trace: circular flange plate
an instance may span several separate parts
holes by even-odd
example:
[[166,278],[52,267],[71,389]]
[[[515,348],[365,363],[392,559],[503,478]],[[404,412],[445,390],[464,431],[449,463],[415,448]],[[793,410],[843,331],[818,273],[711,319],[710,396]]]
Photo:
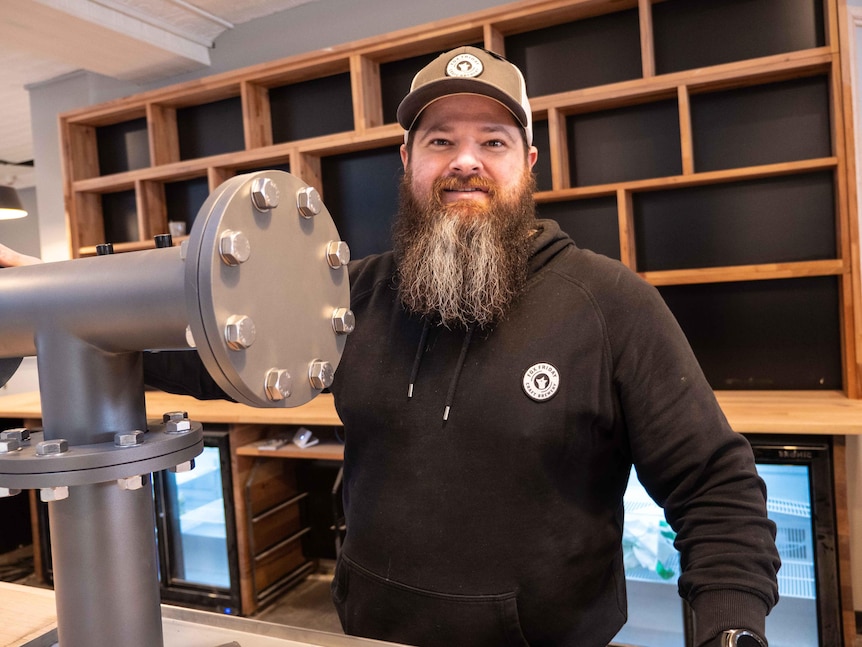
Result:
[[203,448],[203,429],[200,423],[191,421],[189,430],[182,433],[167,433],[163,424],[150,424],[141,444],[129,447],[116,447],[113,442],[70,446],[68,450],[60,454],[40,455],[36,454],[36,447],[43,439],[43,432],[31,432],[30,440],[16,451],[0,454],[0,487],[11,489],[36,489],[50,487],[88,485],[160,471],[188,461],[200,454]]
[[[328,361],[333,369],[338,366],[346,337],[333,332],[332,315],[336,308],[349,308],[349,284],[346,266],[332,268],[325,258],[328,244],[341,239],[326,207],[316,202],[317,214],[310,218],[301,215],[296,197],[308,186],[293,175],[280,171],[262,171],[234,177],[221,185],[209,197],[198,214],[189,238],[186,256],[186,295],[190,329],[203,363],[221,388],[236,400],[256,407],[292,407],[304,404],[321,392],[309,380],[309,366],[316,360]],[[271,368],[289,372],[290,395],[274,401],[267,396],[265,379]],[[272,199],[274,186],[277,190],[277,207],[261,210],[252,201],[252,184],[265,178],[271,182],[267,195]],[[219,242],[228,232],[240,233],[239,261],[232,264],[223,258]],[[243,321],[244,348],[236,349],[226,340],[226,327],[239,319]]]

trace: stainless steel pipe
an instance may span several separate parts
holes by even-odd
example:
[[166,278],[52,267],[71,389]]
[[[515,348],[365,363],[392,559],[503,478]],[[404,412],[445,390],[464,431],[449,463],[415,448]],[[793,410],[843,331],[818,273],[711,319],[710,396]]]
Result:
[[149,484],[149,473],[185,463],[202,450],[202,426],[185,420],[146,421],[141,351],[196,347],[211,375],[230,396],[253,406],[286,407],[302,405],[327,387],[353,325],[346,268],[348,253],[316,191],[284,172],[265,171],[232,178],[216,189],[199,212],[187,245],[10,269],[0,271],[0,358],[37,356],[44,430],[27,441],[0,440],[0,494],[10,495],[20,488],[38,488],[49,507],[59,638],[62,647],[105,645],[152,647],[163,644],[161,624],[153,500]]

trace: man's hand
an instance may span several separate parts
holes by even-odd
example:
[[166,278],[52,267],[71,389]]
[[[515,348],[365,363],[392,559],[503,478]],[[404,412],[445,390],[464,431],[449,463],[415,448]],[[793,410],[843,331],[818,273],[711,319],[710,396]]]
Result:
[[35,257],[20,253],[0,243],[0,267],[14,267],[41,263],[42,259]]

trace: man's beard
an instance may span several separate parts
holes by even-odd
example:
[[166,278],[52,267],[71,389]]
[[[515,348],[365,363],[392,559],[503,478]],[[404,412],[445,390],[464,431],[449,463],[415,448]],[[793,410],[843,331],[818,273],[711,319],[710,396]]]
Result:
[[[401,182],[399,214],[393,228],[393,244],[400,282],[399,287],[401,301],[409,311],[437,320],[449,327],[455,324],[488,328],[504,316],[525,285],[531,246],[530,233],[535,227],[534,176],[528,169],[518,186],[503,193],[496,184],[486,178],[441,178],[435,181],[428,199],[416,198],[408,172]],[[488,191],[487,204],[464,200],[445,204],[441,198],[445,188],[481,188]]]

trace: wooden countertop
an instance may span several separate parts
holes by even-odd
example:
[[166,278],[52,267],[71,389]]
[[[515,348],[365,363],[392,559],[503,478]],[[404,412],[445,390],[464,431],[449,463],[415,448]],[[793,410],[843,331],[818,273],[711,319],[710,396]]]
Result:
[[[733,429],[741,433],[812,434],[862,435],[862,400],[848,399],[841,391],[717,391],[716,396]],[[294,408],[255,408],[236,403],[221,401],[200,401],[188,396],[179,396],[149,390],[146,394],[147,417],[159,419],[164,412],[178,410],[188,411],[190,419],[206,423],[287,424],[298,425],[340,425],[331,394],[322,394],[307,404]],[[15,418],[41,418],[41,407],[38,392],[25,393],[0,396],[0,417]]]
[[0,645],[7,647],[42,645],[52,645],[56,640],[56,634],[45,635],[56,627],[56,616],[54,590],[44,589],[4,582],[0,582],[0,598],[2,602],[0,609]]
[[[151,419],[160,419],[165,412],[182,410],[188,412],[191,419],[203,423],[289,424],[304,425],[342,425],[334,409],[333,399],[330,394],[322,394],[310,402],[302,406],[293,408],[257,408],[233,402],[217,400],[203,401],[187,396],[169,394],[159,391],[149,391],[145,393],[147,417]],[[0,417],[13,418],[41,418],[41,404],[38,391],[0,396]]]

